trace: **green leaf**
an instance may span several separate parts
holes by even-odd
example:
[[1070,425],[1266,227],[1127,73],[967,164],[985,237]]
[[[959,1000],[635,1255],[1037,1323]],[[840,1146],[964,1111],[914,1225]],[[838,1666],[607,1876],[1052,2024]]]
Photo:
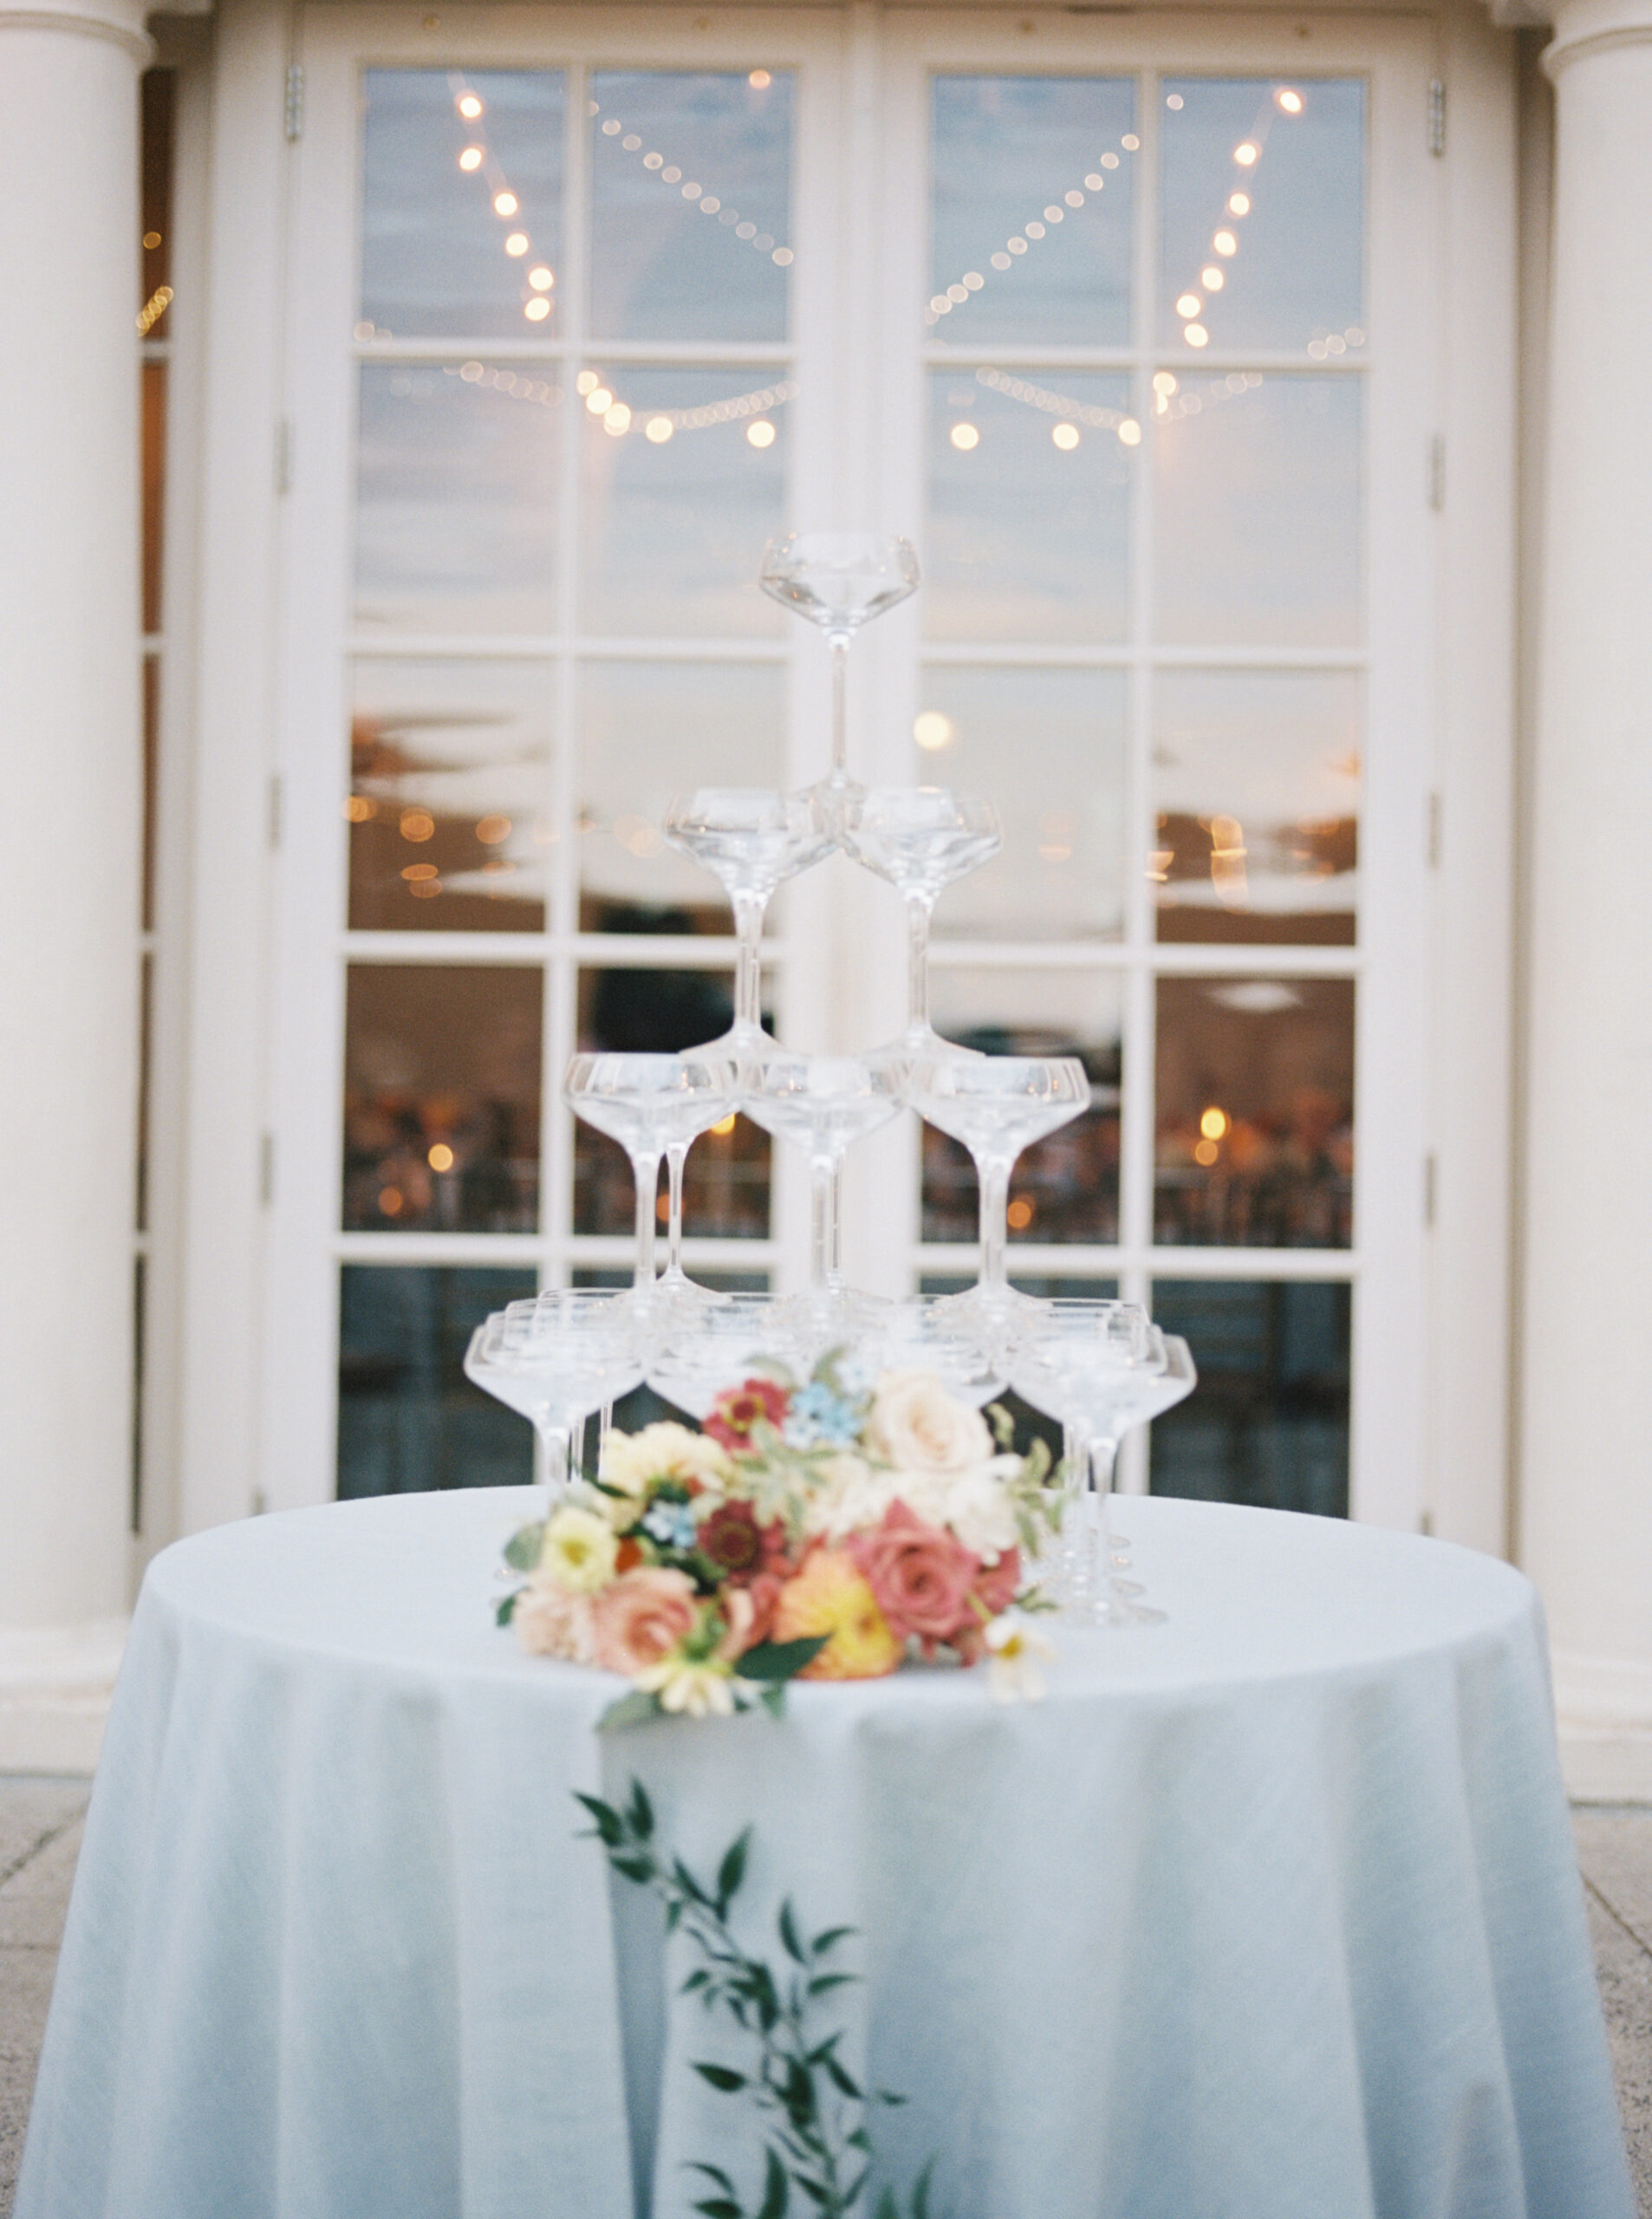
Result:
[[892,2190],[886,2186],[879,2202],[875,2219],[900,2219],[899,2210]]
[[608,1705],[597,1721],[598,1731],[619,1730],[643,1723],[662,1714],[656,1694],[634,1689]]
[[913,2219],[929,2219],[929,2190],[935,2160],[932,2157],[925,2165],[915,2185],[912,2201]]
[[994,1402],[988,1406],[985,1413],[1000,1450],[1007,1450],[1012,1446],[1014,1429],[1013,1418],[1002,1403]]
[[903,2094],[894,2091],[880,2090],[876,2092],[878,2101],[889,2107],[896,2107],[903,2105],[910,2099]]
[[695,1877],[679,1857],[673,1857],[673,1875],[682,1891],[695,1903],[708,1909],[712,1907],[710,1899]]
[[812,1998],[829,1992],[838,1986],[848,1984],[858,1984],[860,1978],[857,1975],[844,1973],[834,1973],[814,1977],[808,1984],[806,1993]]
[[783,1643],[764,1642],[745,1651],[737,1661],[737,1676],[745,1680],[764,1682],[784,1681],[796,1676],[818,1655],[831,1637],[817,1637]]
[[533,1571],[539,1564],[543,1544],[544,1523],[539,1522],[523,1526],[513,1534],[504,1546],[504,1554],[505,1562],[512,1570],[525,1572]]
[[766,2173],[764,2198],[755,2219],[784,2219],[789,2199],[789,2185],[785,2168],[772,2147],[765,2150]]
[[631,1796],[626,1816],[634,1835],[641,1839],[647,1839],[652,1836],[654,1826],[654,1815],[652,1805],[641,1781],[634,1774],[631,1783]]
[[858,1929],[851,1926],[840,1926],[826,1930],[816,1936],[810,1946],[810,1954],[817,1957],[827,1953],[840,1942],[855,1935]]
[[602,1841],[609,1846],[618,1846],[623,1838],[623,1825],[619,1813],[602,1799],[576,1791],[576,1799],[584,1806],[595,1821],[596,1831]]
[[498,1606],[496,1612],[496,1624],[500,1627],[507,1626],[511,1623],[522,1590],[516,1590],[504,1597]]
[[829,2055],[824,2061],[826,2069],[834,2084],[845,2096],[856,2100],[863,2100],[863,2092],[860,2086],[841,2065],[835,2055]]
[[868,2166],[863,2168],[849,2186],[841,2192],[841,2208],[846,2212],[851,2209],[858,2199],[865,2185],[870,2170]]
[[679,1993],[685,1995],[696,1992],[709,1982],[711,1975],[707,1969],[701,1968],[690,1975],[681,1983]]
[[777,1928],[784,1946],[790,1956],[800,1965],[806,1963],[807,1960],[797,1931],[792,1904],[789,1897],[783,1903],[778,1915]]
[[610,1862],[614,1870],[637,1884],[647,1884],[654,1879],[656,1869],[653,1858],[646,1854],[634,1854],[616,1855],[610,1851]]
[[748,1828],[729,1847],[719,1865],[717,1881],[717,1908],[719,1917],[725,1915],[730,1903],[741,1886],[745,1874],[751,1829]]
[[693,2068],[712,2086],[723,2092],[737,2092],[747,2086],[746,2077],[721,2065],[694,2060]]
[[797,2184],[819,2204],[823,2207],[832,2201],[831,2192],[823,2185],[800,2171],[794,2170],[793,2177]]
[[744,2219],[741,2206],[735,2201],[726,2198],[712,2198],[695,2203],[693,2209],[706,2216],[706,2219]]
[[784,1716],[785,1702],[785,1682],[773,1682],[764,1685],[759,1700],[772,1716],[777,1719]]
[[720,2168],[702,2161],[688,2161],[686,2169],[699,2170],[718,2183],[730,2196],[736,2194],[734,2184],[729,2176]]

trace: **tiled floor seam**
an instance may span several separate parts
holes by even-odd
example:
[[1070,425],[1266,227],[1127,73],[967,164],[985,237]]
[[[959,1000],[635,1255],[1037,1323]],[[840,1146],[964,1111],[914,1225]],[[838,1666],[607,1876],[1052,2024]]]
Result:
[[0,1873],[0,1889],[3,1889],[48,1850],[75,1825],[79,1823],[84,1813],[77,1812],[63,1823],[48,1831],[35,1845]]
[[1652,1944],[1625,1919],[1588,1874],[1584,1871],[1581,1876],[1587,1891],[1621,1929],[1646,1956],[1652,1960]]

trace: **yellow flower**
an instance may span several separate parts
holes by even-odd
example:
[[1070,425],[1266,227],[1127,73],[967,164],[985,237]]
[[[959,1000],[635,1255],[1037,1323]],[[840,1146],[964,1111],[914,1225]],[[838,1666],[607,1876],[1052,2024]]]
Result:
[[541,1567],[562,1586],[576,1593],[593,1594],[605,1586],[615,1575],[618,1543],[607,1521],[589,1511],[570,1505],[557,1510],[547,1524],[541,1551]]
[[720,1445],[709,1436],[670,1421],[650,1425],[634,1435],[615,1431],[609,1434],[599,1474],[605,1485],[620,1489],[634,1500],[630,1504],[607,1498],[615,1523],[623,1526],[634,1515],[634,1501],[641,1497],[650,1482],[664,1480],[696,1480],[706,1493],[719,1494],[734,1474],[732,1461]]
[[771,1638],[777,1643],[827,1635],[828,1643],[798,1676],[817,1680],[844,1680],[881,1676],[894,1671],[903,1657],[904,1646],[890,1629],[867,1581],[847,1555],[830,1547],[811,1552],[799,1573],[784,1586],[777,1600]]
[[674,1654],[635,1676],[634,1685],[642,1691],[656,1693],[665,1711],[699,1717],[732,1715],[736,1708],[730,1665],[718,1661],[692,1662]]

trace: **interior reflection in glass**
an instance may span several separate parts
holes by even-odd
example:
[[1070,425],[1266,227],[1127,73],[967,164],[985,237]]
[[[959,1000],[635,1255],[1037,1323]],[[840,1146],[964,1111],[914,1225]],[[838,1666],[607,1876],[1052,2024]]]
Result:
[[1123,928],[1128,680],[1120,671],[938,665],[926,670],[914,732],[914,768],[920,779],[985,794],[996,802],[1004,831],[1004,846],[993,861],[945,890],[935,914],[935,935],[1009,940],[1118,938]]
[[1154,683],[1153,783],[1155,833],[1148,874],[1155,887],[1158,940],[1347,945],[1355,940],[1361,770],[1360,680],[1354,674],[1206,669],[1161,671]]
[[777,341],[786,337],[789,270],[794,257],[789,198],[792,81],[790,73],[758,68],[745,73],[598,72],[591,84],[592,225],[590,329],[598,338],[662,341]]
[[1198,1394],[1154,1422],[1150,1433],[1151,1489],[1156,1493],[1338,1516],[1348,1511],[1351,1290],[1345,1283],[1160,1281],[1152,1289],[1151,1306],[1156,1323],[1188,1340],[1199,1370]]
[[541,930],[556,830],[550,811],[552,688],[550,667],[532,662],[373,660],[356,664],[351,739],[351,787],[344,805],[349,826],[349,926],[357,930]]
[[924,319],[933,339],[966,347],[995,342],[1122,344],[1129,341],[1134,166],[1139,144],[1133,128],[1134,87],[1129,79],[974,75],[936,78],[933,88],[931,296]]
[[530,1232],[536,1229],[538,1201],[542,973],[535,966],[355,964],[348,973],[342,1222],[346,1229]]
[[[1078,1056],[1091,1081],[1091,1110],[1021,1155],[1011,1180],[1006,1220],[1010,1242],[1113,1244],[1118,1238],[1122,992],[1115,976],[1050,970],[957,968],[937,963],[931,976],[932,1022],[946,1037],[991,1055]],[[927,1124],[922,1129],[922,1236],[927,1242],[974,1241],[978,1233],[978,1188],[972,1160],[959,1145]]]
[[1352,1245],[1355,987],[1346,979],[1239,978],[1161,978],[1157,985],[1154,1240],[1162,1244],[1343,1248]]

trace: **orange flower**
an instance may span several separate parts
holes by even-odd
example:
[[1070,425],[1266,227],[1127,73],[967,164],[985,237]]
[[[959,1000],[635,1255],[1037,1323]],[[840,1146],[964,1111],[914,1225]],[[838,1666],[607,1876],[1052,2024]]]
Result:
[[881,1676],[893,1672],[902,1660],[904,1646],[891,1630],[868,1583],[845,1552],[829,1547],[811,1552],[797,1575],[781,1588],[770,1638],[777,1643],[827,1635],[828,1643],[798,1676],[816,1680],[845,1680]]

